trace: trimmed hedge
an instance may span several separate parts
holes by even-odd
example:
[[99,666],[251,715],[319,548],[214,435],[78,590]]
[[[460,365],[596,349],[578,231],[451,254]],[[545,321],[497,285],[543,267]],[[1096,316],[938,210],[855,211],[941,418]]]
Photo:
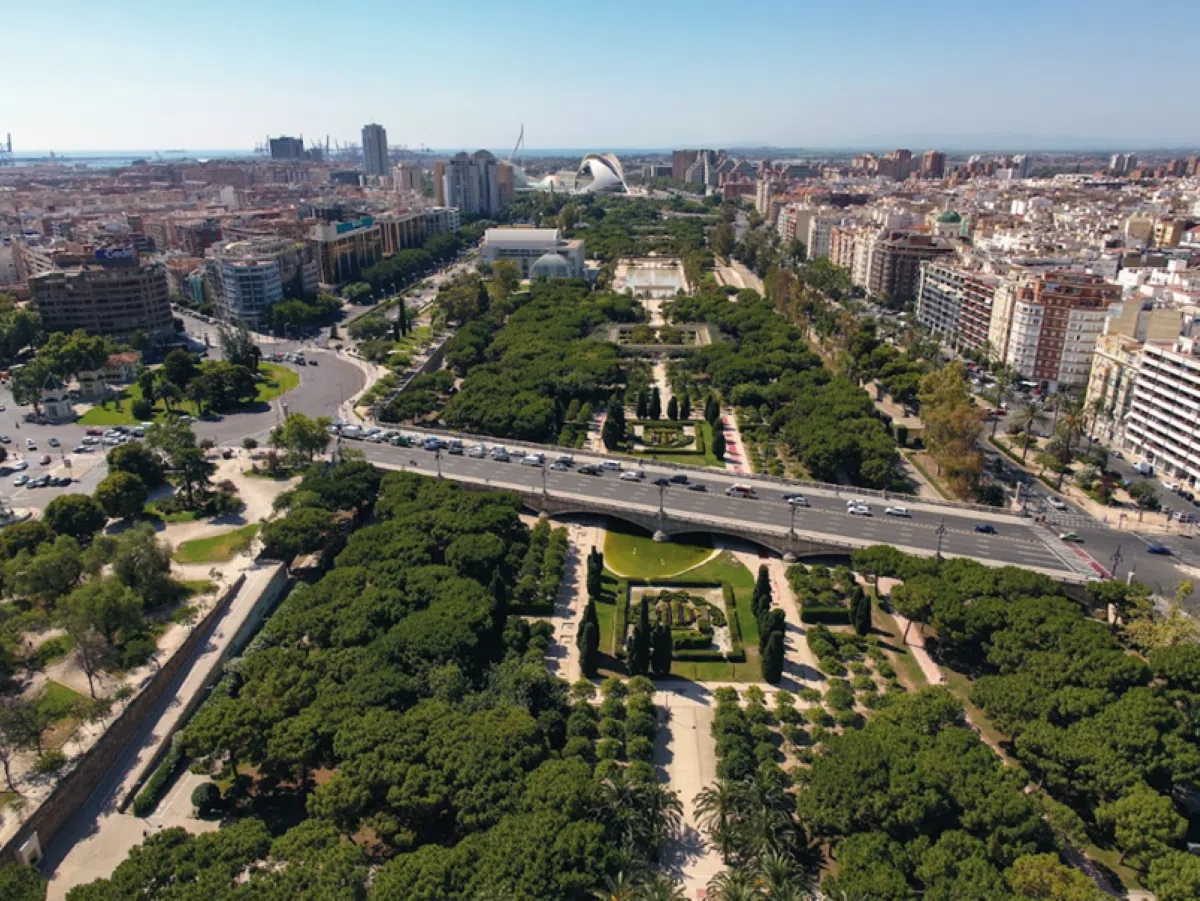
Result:
[[133,810],[135,816],[144,817],[151,813],[157,805],[162,793],[179,768],[183,760],[181,734],[177,733],[172,739],[169,749],[144,786],[134,799]]
[[829,624],[850,625],[850,612],[847,608],[833,607],[820,607],[806,606],[801,609],[800,617],[802,622],[810,624],[824,623]]

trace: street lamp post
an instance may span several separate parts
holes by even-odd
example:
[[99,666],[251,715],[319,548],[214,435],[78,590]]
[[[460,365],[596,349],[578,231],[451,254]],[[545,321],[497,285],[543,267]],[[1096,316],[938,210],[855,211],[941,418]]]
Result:
[[542,491],[543,500],[545,500],[548,494],[547,487],[547,465],[544,460],[541,467]]
[[660,519],[665,517],[665,495],[666,485],[659,485],[660,502],[659,509],[659,515]]
[[790,526],[789,533],[793,538],[795,534],[795,528],[796,506],[789,503],[790,517]]
[[1117,579],[1118,569],[1119,565],[1123,558],[1121,552],[1121,546],[1119,543],[1111,558],[1112,567],[1111,572],[1111,576],[1114,580]]
[[942,561],[942,545],[944,536],[946,532],[944,516],[939,523],[939,525],[936,531],[937,541],[937,545],[936,558],[939,563]]
[[441,451],[440,446],[435,452],[435,459],[437,470],[437,479],[440,480],[442,479],[441,459]]

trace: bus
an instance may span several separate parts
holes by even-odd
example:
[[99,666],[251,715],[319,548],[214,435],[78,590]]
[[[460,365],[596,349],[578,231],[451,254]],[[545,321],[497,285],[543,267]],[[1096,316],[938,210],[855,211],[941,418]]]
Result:
[[747,499],[757,499],[757,495],[754,487],[745,484],[737,483],[730,487],[725,493],[731,497]]

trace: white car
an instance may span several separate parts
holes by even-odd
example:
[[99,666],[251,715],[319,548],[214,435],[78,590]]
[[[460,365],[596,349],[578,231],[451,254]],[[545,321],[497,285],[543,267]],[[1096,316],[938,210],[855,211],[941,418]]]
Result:
[[1057,510],[1062,511],[1067,509],[1066,503],[1058,497],[1051,496],[1047,498],[1050,506]]
[[909,518],[910,514],[904,506],[888,506],[885,511],[885,515],[903,518]]
[[26,460],[19,460],[13,463],[11,468],[15,471],[19,472],[27,469],[29,464]]
[[619,461],[609,460],[604,460],[601,465],[601,469],[608,471],[621,471],[621,464]]
[[544,456],[539,453],[532,453],[523,457],[521,461],[522,465],[539,467],[543,465],[545,460]]
[[0,443],[7,444],[11,442],[10,436],[6,435],[0,435]]
[[12,480],[12,484],[17,487],[25,485],[28,481],[28,477],[24,474],[20,474]]
[[481,443],[472,446],[468,452],[468,456],[475,458],[484,458],[487,454],[486,446]]
[[27,449],[32,450],[36,450],[37,448],[36,442],[31,438],[26,438],[26,445]]
[[807,508],[811,506],[809,502],[803,495],[794,495],[787,498],[786,501],[789,505],[796,507],[802,507]]
[[642,481],[644,477],[644,474],[638,470],[623,471],[619,478],[624,481]]
[[847,506],[847,514],[852,515],[870,517],[873,515],[869,506],[865,504]]

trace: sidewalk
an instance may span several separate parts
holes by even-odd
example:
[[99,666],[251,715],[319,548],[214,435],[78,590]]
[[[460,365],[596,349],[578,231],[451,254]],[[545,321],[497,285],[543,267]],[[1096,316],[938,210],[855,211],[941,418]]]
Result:
[[73,886],[107,876],[149,832],[148,822],[129,813],[119,813],[116,806],[138,784],[152,760],[182,722],[225,659],[226,650],[254,612],[262,593],[267,589],[281,564],[250,566],[245,582],[227,609],[214,624],[209,639],[200,645],[196,654],[158,704],[154,714],[147,718],[104,781],[98,785],[89,800],[64,824],[47,848],[44,869],[50,877],[48,901],[61,901]]

